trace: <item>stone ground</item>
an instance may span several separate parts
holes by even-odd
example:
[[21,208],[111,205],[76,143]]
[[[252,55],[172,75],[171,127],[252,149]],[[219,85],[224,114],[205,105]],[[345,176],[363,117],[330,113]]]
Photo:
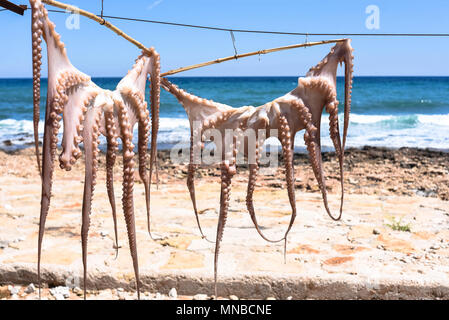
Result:
[[[243,171],[233,179],[230,210],[219,259],[219,295],[223,297],[297,299],[312,298],[378,299],[413,298],[449,299],[449,203],[446,198],[448,170],[448,155],[431,155],[427,164],[416,160],[416,153],[406,156],[400,152],[389,151],[393,156],[370,157],[365,162],[375,162],[363,169],[357,157],[367,156],[361,150],[356,158],[350,157],[346,185],[345,207],[342,221],[334,222],[327,215],[312,179],[312,172],[301,157],[296,161],[298,218],[289,235],[286,264],[283,258],[283,243],[268,244],[257,234],[247,213],[245,203],[247,172]],[[144,297],[155,299],[169,298],[169,291],[175,287],[178,299],[204,298],[213,294],[213,244],[200,238],[185,181],[185,167],[175,167],[162,162],[159,189],[152,189],[152,217],[153,235],[161,238],[153,242],[146,231],[146,216],[142,183],[135,184],[135,207],[139,260]],[[0,299],[36,299],[36,292],[24,293],[28,285],[36,282],[37,239],[40,193],[40,183],[31,149],[12,154],[0,153],[0,282]],[[81,263],[80,229],[83,186],[83,165],[79,162],[71,172],[56,171],[53,187],[54,192],[43,244],[43,280],[51,288],[58,286],[80,287]],[[104,299],[133,298],[134,277],[126,237],[126,230],[120,207],[121,187],[120,165],[115,170],[120,247],[117,259],[113,245],[113,224],[105,186],[105,171],[99,172],[94,198],[89,239],[88,273],[89,299]],[[282,237],[290,218],[290,210],[284,184],[278,172],[266,169],[255,193],[255,206],[263,231],[271,238]],[[202,170],[196,182],[197,203],[200,209],[202,226],[208,238],[215,239],[219,195],[218,170]],[[330,205],[335,214],[339,204],[337,172],[328,175],[331,188]],[[44,298],[59,299],[62,294],[44,289]],[[65,298],[78,299],[81,293],[75,287]],[[324,165],[333,168],[337,165],[334,158]],[[100,167],[105,165],[101,158]]]

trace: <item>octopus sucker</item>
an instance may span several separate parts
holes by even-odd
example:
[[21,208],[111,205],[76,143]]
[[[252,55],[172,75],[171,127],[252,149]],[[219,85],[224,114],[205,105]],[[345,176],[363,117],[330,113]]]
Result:
[[[295,198],[293,156],[294,148],[294,137],[297,132],[305,129],[304,138],[313,171],[322,195],[324,207],[328,215],[335,220],[340,219],[343,209],[344,182],[343,175],[344,150],[349,121],[353,65],[353,50],[350,44],[350,40],[346,39],[337,43],[331,50],[329,54],[307,72],[306,77],[298,78],[298,84],[296,88],[281,97],[257,107],[248,106],[236,108],[192,95],[174,85],[164,78],[160,81],[163,88],[174,95],[185,109],[191,126],[191,135],[202,134],[202,132],[195,133],[192,128],[194,123],[198,122],[202,124],[202,129],[215,128],[223,135],[228,128],[234,130],[234,138],[238,135],[236,128],[247,130],[263,130],[267,133],[265,138],[269,138],[272,130],[277,130],[281,143],[285,169],[285,178],[287,186],[287,191],[292,211],[290,222],[285,235],[277,241],[284,241],[284,260],[286,250],[287,236],[293,225],[296,215],[296,202]],[[341,193],[340,213],[336,218],[332,215],[329,206],[321,155],[320,134],[321,117],[324,107],[329,112],[330,120],[330,134],[340,163]],[[215,253],[215,262],[218,263],[218,254],[228,210],[231,178],[235,173],[235,168],[226,156],[222,154],[222,174],[219,222],[217,228],[217,239]],[[259,166],[259,156],[263,142],[258,140],[255,147],[251,152],[256,154],[250,155],[250,143],[244,142],[245,157],[255,159],[249,166],[249,175],[246,200],[247,208],[256,229],[263,239],[274,242],[263,235],[258,225],[253,203],[253,197]],[[345,94],[343,144],[341,140],[338,125],[338,107],[336,83],[336,75],[338,66],[340,62],[345,62]],[[195,213],[197,215],[193,177],[195,167],[190,160],[189,173],[187,182]],[[214,269],[216,277],[217,266],[215,263]],[[191,136],[191,150],[194,141]],[[202,147],[199,141],[197,147]]]
[[[41,168],[42,188],[38,243],[38,273],[39,293],[41,286],[41,267],[42,244],[47,216],[49,212],[54,166],[61,119],[64,124],[62,144],[62,152],[59,158],[61,168],[69,170],[82,155],[79,144],[83,142],[85,154],[85,181],[83,198],[81,235],[83,255],[84,277],[84,289],[86,289],[87,273],[87,245],[93,194],[96,178],[99,136],[103,134],[107,141],[106,166],[106,185],[114,222],[115,241],[113,246],[117,255],[118,242],[115,199],[113,184],[113,168],[118,150],[117,138],[120,137],[123,145],[124,166],[123,171],[123,209],[126,222],[132,259],[136,277],[136,287],[140,298],[140,287],[137,256],[133,200],[134,168],[132,136],[133,129],[137,122],[139,126],[138,146],[139,150],[139,170],[147,191],[145,196],[149,200],[149,179],[145,178],[147,145],[150,132],[149,123],[149,113],[145,99],[146,80],[151,76],[151,100],[154,111],[152,121],[157,124],[159,115],[160,83],[160,65],[158,53],[154,49],[141,53],[133,67],[119,83],[114,91],[103,89],[92,82],[91,78],[74,67],[68,58],[66,49],[40,0],[30,0],[32,11],[33,79],[33,122],[35,130],[36,156]],[[41,51],[41,37],[45,40],[47,46],[48,74],[48,87],[45,114],[43,147],[41,164],[39,156],[37,128],[39,112]],[[152,131],[153,141],[156,143],[158,125]],[[152,145],[153,154],[157,146]]]

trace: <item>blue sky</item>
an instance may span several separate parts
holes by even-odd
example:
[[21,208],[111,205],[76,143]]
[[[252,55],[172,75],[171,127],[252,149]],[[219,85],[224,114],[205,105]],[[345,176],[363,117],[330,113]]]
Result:
[[[383,33],[403,32],[418,33],[449,33],[449,0],[414,1],[400,0],[391,1],[385,0],[303,0],[299,1],[233,0],[222,1],[204,0],[137,0],[129,1],[105,0],[105,15],[111,15],[233,28],[302,32]],[[371,38],[353,37],[355,61],[355,75],[449,75],[449,38]],[[148,46],[154,46],[161,55],[162,71],[234,54],[230,33],[223,32],[183,28],[171,26],[112,20],[118,27]],[[56,24],[56,28],[66,45],[70,59],[78,69],[93,76],[124,76],[140,52],[132,45],[97,23],[82,17],[79,30],[70,30],[65,27],[66,14],[50,13],[50,17]],[[247,58],[186,72],[181,76],[261,76],[265,75],[294,76],[302,75],[328,52],[330,44],[318,47],[297,49],[258,57]],[[0,43],[0,77],[31,77],[31,53],[30,12],[26,12],[23,17],[9,12],[0,12]],[[304,42],[305,38],[301,36],[279,36],[235,33],[236,45],[239,53],[267,48]],[[374,4],[380,8],[380,30],[368,30],[364,24],[368,16],[365,12],[366,6]],[[70,3],[95,13],[100,13],[100,0],[66,0]],[[331,37],[309,37],[309,41],[331,38]],[[25,0],[11,0],[17,4],[26,3]]]

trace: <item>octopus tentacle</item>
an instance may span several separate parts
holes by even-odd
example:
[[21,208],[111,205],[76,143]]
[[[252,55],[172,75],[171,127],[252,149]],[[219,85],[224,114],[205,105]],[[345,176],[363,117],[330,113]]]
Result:
[[342,147],[343,151],[345,149],[347,134],[349,123],[349,116],[351,108],[351,98],[353,79],[353,65],[354,67],[353,61],[354,57],[352,53],[353,49],[349,45],[347,42],[348,49],[344,59],[345,65],[345,100],[344,119],[343,140]]
[[83,277],[84,289],[84,299],[86,299],[87,281],[87,253],[88,235],[90,224],[91,207],[94,189],[96,181],[96,173],[98,165],[97,157],[99,152],[98,148],[99,140],[100,110],[92,108],[88,111],[85,123],[85,127],[83,131],[85,156],[85,178],[83,199],[82,212],[81,241],[82,240]]
[[280,124],[280,138],[284,160],[285,170],[285,175],[289,200],[292,212],[290,222],[284,236],[284,263],[286,260],[286,249],[288,233],[289,233],[294,223],[296,216],[296,204],[294,188],[294,179],[293,156],[293,151],[292,138],[293,140],[288,122],[285,116],[280,116],[279,122]]
[[152,61],[152,69],[150,74],[151,104],[151,123],[152,127],[151,138],[151,148],[150,153],[151,157],[150,161],[149,188],[150,188],[152,180],[153,165],[156,167],[157,183],[157,188],[159,183],[158,167],[157,162],[157,135],[159,127],[159,120],[160,98],[161,77],[160,76],[160,57],[158,53],[153,49]]
[[46,220],[50,205],[50,201],[52,190],[52,184],[55,158],[58,139],[58,133],[60,126],[59,122],[62,117],[55,111],[57,110],[52,104],[47,102],[46,121],[45,119],[44,135],[42,161],[42,180],[41,203],[38,237],[38,273],[39,297],[41,297],[41,274],[40,270],[42,246]]
[[126,224],[131,255],[136,279],[136,287],[138,298],[140,300],[140,286],[139,273],[137,249],[135,225],[134,207],[133,198],[134,174],[134,151],[133,153],[134,146],[132,143],[132,132],[125,106],[121,101],[117,103],[119,108],[118,115],[123,147],[123,190],[122,203]]
[[340,178],[341,188],[340,213],[340,218],[343,210],[344,196],[344,170],[343,166],[344,162],[344,152],[342,148],[340,137],[339,125],[338,118],[338,101],[334,101],[326,105],[326,109],[329,114],[329,126],[330,136],[335,148],[336,152],[339,162]]
[[128,91],[126,95],[134,111],[137,115],[138,121],[138,147],[139,169],[139,176],[141,180],[144,185],[146,204],[147,220],[147,226],[148,232],[151,238],[155,240],[151,233],[150,222],[150,184],[146,166],[147,158],[148,139],[150,130],[149,113],[143,94],[139,92]]
[[259,165],[258,161],[260,150],[257,149],[259,145],[256,146],[256,164],[249,164],[249,177],[246,202],[248,211],[257,231],[262,238],[267,241],[273,243],[284,241],[284,262],[286,259],[286,246],[288,234],[293,226],[296,216],[296,206],[293,177],[294,177],[293,162],[293,150],[292,141],[293,139],[287,119],[283,115],[279,116],[280,130],[280,138],[284,160],[288,196],[292,212],[291,218],[287,229],[283,237],[276,240],[268,239],[260,229],[257,220],[254,209],[253,200],[253,196]]
[[226,223],[227,217],[230,198],[231,179],[236,172],[235,159],[229,161],[225,159],[221,165],[221,183],[220,206],[220,211],[218,220],[216,240],[215,246],[214,261],[214,282],[215,298],[219,297],[218,296],[217,285],[217,274],[218,260],[221,240],[222,240],[224,229]]
[[36,157],[39,173],[42,179],[42,173],[39,150],[39,141],[38,126],[40,118],[40,76],[42,60],[42,49],[41,44],[42,40],[41,37],[43,33],[42,28],[42,23],[40,20],[42,17],[42,13],[38,9],[38,5],[34,4],[32,7],[33,10],[32,15],[31,29],[32,37],[32,52],[33,74],[33,125],[34,137],[35,151]]
[[315,126],[312,122],[312,116],[307,107],[302,104],[298,104],[298,108],[300,112],[301,118],[306,129],[306,131],[304,134],[304,140],[307,147],[312,168],[322,194],[324,204],[326,211],[331,219],[338,221],[341,217],[341,211],[337,219],[332,215],[329,208],[327,197],[327,192],[322,166],[322,160],[320,142],[320,136],[319,127]]
[[117,133],[115,123],[114,115],[112,111],[104,113],[106,132],[107,145],[106,160],[106,182],[108,197],[111,207],[114,226],[116,257],[117,259],[119,246],[118,241],[117,219],[115,198],[114,189],[114,184],[113,169],[115,162],[116,158],[116,154],[118,151]]
[[[138,127],[138,143],[139,165],[139,175],[144,185],[146,202],[147,216],[147,228],[150,236],[154,241],[154,239],[151,233],[150,222],[150,193],[149,186],[150,184],[146,166],[147,158],[147,154],[149,131],[149,127],[148,114],[146,114],[146,119],[142,120],[139,120]],[[148,111],[145,107],[145,111],[149,112]]]
[[191,128],[190,143],[190,151],[188,169],[187,181],[187,185],[189,192],[194,211],[195,216],[198,228],[200,232],[202,238],[209,242],[214,243],[214,242],[208,239],[203,233],[200,221],[196,203],[195,186],[194,176],[196,171],[197,166],[194,162],[194,135],[199,133],[194,133]]
[[258,142],[256,148],[256,164],[249,164],[249,175],[247,188],[246,205],[252,221],[256,229],[256,230],[263,239],[271,243],[276,243],[285,240],[285,234],[282,238],[274,240],[267,238],[260,228],[257,219],[255,212],[253,201],[253,196],[257,179],[259,169],[260,147]]

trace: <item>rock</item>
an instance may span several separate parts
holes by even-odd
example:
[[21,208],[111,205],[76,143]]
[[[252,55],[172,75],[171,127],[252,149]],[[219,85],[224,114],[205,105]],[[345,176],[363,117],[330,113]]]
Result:
[[207,300],[208,296],[205,294],[197,294],[193,296],[192,300]]
[[30,294],[35,292],[35,287],[33,283],[32,283],[25,289],[25,293]]
[[120,292],[124,292],[124,289],[122,288],[117,288],[117,291]]
[[0,240],[0,249],[4,249],[8,247],[9,246],[9,242],[5,240]]
[[380,231],[378,229],[374,228],[373,230],[373,234],[378,235],[380,234]]
[[276,300],[276,298],[274,297],[269,297],[265,300]]
[[[68,287],[59,286],[51,289],[50,290],[51,295],[55,297],[56,300],[58,300],[58,297],[62,296],[64,298],[62,299],[69,298],[70,296],[70,292]],[[60,298],[59,300],[61,300]]]
[[239,300],[239,298],[235,295],[230,295],[229,298],[231,300]]
[[79,296],[83,295],[83,291],[78,287],[74,287],[72,290],[73,293]]
[[64,295],[57,293],[58,294],[54,294],[53,296],[55,299],[56,300],[65,300],[65,299]]
[[161,293],[157,292],[155,295],[155,300],[162,300],[163,297]]
[[20,287],[16,287],[16,286],[9,285],[8,288],[9,291],[11,296],[16,295],[19,293]]
[[118,295],[118,299],[121,300],[126,300],[126,296],[125,296],[124,292],[119,292]]
[[176,288],[172,288],[172,290],[171,288],[168,294],[169,297],[172,298],[176,299],[177,297],[177,292]]
[[101,231],[100,234],[102,237],[107,237],[109,234],[109,232],[105,231]]
[[292,300],[292,296],[288,296],[287,299],[288,300]]

